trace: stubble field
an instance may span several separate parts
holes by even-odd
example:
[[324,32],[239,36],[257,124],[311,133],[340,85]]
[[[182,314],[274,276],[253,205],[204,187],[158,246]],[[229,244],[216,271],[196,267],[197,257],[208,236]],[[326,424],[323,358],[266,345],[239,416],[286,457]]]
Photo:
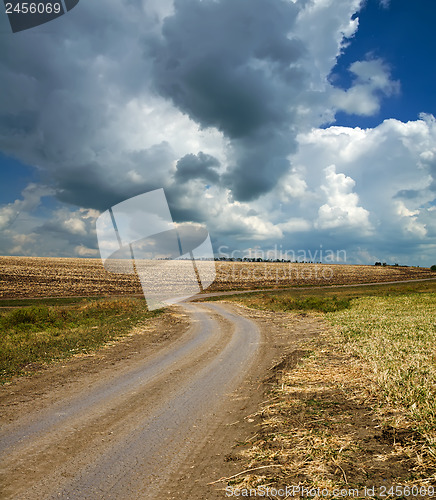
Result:
[[[0,299],[35,297],[105,296],[110,295],[141,295],[142,289],[138,276],[130,274],[114,274],[105,270],[100,259],[45,258],[35,257],[0,257]],[[318,264],[255,262],[216,262],[216,278],[212,285],[208,288],[207,292],[230,290],[245,290],[265,288],[281,288],[297,286],[324,286],[345,284],[378,283],[435,277],[435,273],[426,268],[382,266],[369,266]]]

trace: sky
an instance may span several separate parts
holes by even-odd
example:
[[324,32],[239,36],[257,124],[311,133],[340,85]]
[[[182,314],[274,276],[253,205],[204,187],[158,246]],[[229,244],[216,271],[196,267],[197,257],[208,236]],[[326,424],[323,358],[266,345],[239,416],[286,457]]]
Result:
[[229,255],[241,256],[274,250],[292,255],[331,249],[348,264],[372,264],[377,261],[420,266],[436,265],[436,37],[434,30],[436,7],[435,0],[121,0],[81,0],[73,10],[51,22],[13,34],[4,11],[0,19],[0,255],[71,257],[99,257],[95,223],[100,213],[128,198],[163,187],[175,222],[207,226],[216,256]]

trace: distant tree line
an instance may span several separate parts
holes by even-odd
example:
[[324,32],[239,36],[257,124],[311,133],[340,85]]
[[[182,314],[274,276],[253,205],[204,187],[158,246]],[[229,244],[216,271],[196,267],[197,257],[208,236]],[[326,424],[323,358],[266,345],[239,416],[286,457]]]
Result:
[[298,263],[302,264],[305,263],[316,264],[320,264],[323,262],[305,261],[290,260],[282,259],[275,259],[259,258],[255,258],[243,257],[245,258],[237,257],[217,257],[213,260],[217,261],[234,262],[256,262],[279,263],[293,263],[297,264]]
[[[381,263],[382,262],[375,262],[374,266],[381,266],[385,267],[389,265],[385,262]],[[392,266],[399,267],[410,267],[405,265],[400,266],[398,265],[400,264],[396,263]],[[392,265],[390,264],[389,264],[390,266]]]
[[[393,264],[387,264],[386,262],[380,263],[382,262],[375,262],[374,266],[380,266],[387,267],[385,266],[401,267],[405,268],[406,267],[412,267],[410,266],[404,265],[400,265],[397,263]],[[430,268],[431,271],[436,272],[436,265],[432,265]],[[419,267],[421,266],[417,266],[415,267]]]

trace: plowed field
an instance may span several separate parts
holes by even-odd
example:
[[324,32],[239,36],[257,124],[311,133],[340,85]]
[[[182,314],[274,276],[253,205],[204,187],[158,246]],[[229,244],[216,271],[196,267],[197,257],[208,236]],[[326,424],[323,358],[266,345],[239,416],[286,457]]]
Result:
[[[99,259],[50,258],[30,257],[0,257],[0,298],[41,297],[120,295],[142,294],[141,284],[137,275],[107,273]],[[426,268],[314,264],[216,262],[217,278],[207,291],[236,290],[298,286],[317,286],[409,280],[435,277],[436,275]]]

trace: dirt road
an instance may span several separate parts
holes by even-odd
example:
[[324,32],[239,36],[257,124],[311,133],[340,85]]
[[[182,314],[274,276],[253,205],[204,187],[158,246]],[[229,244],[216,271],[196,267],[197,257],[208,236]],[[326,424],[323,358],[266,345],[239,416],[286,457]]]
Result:
[[215,479],[235,473],[235,464],[229,459],[233,444],[255,432],[256,418],[247,418],[261,400],[265,387],[262,383],[269,368],[301,338],[313,335],[320,326],[315,319],[297,318],[292,326],[277,314],[250,311],[228,305],[186,304],[178,308],[179,320],[170,325],[156,325],[158,329],[165,329],[167,335],[154,338],[140,332],[120,344],[89,357],[53,367],[35,378],[15,382],[3,390],[0,442],[1,458],[1,499],[108,499],[225,498],[219,485],[208,485]]

